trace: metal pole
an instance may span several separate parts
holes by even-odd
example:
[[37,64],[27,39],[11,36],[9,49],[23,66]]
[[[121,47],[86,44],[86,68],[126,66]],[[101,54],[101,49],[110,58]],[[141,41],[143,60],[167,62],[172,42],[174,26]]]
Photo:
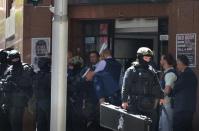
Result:
[[68,28],[67,9],[67,5],[68,1],[66,0],[54,0],[54,7],[55,5],[54,11],[54,15],[52,29],[52,66],[51,87],[51,114],[50,131],[66,131],[66,108],[67,88],[67,79],[66,77],[67,69],[66,62],[67,64],[67,59],[66,54],[67,56],[68,40]]

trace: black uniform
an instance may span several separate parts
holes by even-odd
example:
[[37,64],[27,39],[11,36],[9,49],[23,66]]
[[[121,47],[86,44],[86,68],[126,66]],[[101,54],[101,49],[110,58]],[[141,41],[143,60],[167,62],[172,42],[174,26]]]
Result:
[[174,102],[174,117],[173,130],[176,131],[185,131],[192,130],[192,127],[193,115],[196,110],[197,91],[197,87],[198,83],[197,78],[193,71],[188,67],[179,75],[179,77],[177,81],[176,81],[173,92]]
[[84,95],[82,82],[81,81],[81,74],[80,76],[81,69],[82,68],[75,64],[73,69],[68,69],[67,82],[67,130],[74,131],[86,130],[85,129],[85,119],[83,119],[83,115],[82,111],[83,105],[83,95]]
[[155,131],[157,128],[158,120],[157,109],[156,107],[158,103],[158,99],[162,97],[163,97],[163,93],[161,90],[161,88],[157,78],[157,76],[152,66],[148,65],[147,63],[143,64],[136,63],[136,64],[127,69],[125,73],[122,90],[122,102],[127,102],[128,100],[129,106],[128,110],[133,113],[145,115],[151,118],[153,122],[152,126],[152,130]]
[[[95,130],[97,131],[99,128],[98,124],[99,112],[99,108],[97,96],[96,96],[94,87],[93,82],[94,81],[87,81],[83,79],[81,80],[81,84],[83,88],[82,90],[83,96],[82,110],[83,118],[84,120],[85,118],[85,123],[86,129],[87,131],[91,131]],[[95,67],[94,65],[89,65],[91,66],[86,66],[85,69],[84,67],[80,73],[81,77],[83,75],[88,68],[93,71],[94,71]]]
[[50,131],[50,111],[51,87],[51,73],[50,68],[51,62],[50,58],[42,57],[43,58],[39,58],[38,65],[38,66],[40,69],[40,71],[34,76],[33,85],[34,93],[36,100],[36,119],[37,131]]
[[23,118],[24,110],[27,105],[28,101],[32,94],[32,79],[33,71],[31,67],[27,64],[21,62],[20,55],[16,50],[12,50],[9,54],[9,64],[11,65],[8,70],[8,71],[5,76],[7,84],[6,90],[9,92],[9,117],[11,125],[12,131],[22,131],[23,129]]
[[7,58],[8,53],[4,50],[1,50],[0,53],[0,89],[1,87],[0,96],[0,129],[4,131],[10,131],[10,126],[8,118],[8,106],[7,104],[8,100],[7,95],[8,95],[6,91],[5,93],[4,86],[5,79],[4,81],[5,74],[7,70],[8,67]]

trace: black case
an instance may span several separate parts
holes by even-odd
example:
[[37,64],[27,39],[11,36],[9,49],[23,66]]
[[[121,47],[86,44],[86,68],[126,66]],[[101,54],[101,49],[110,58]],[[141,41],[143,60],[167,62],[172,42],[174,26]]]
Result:
[[103,127],[110,129],[114,131],[150,131],[150,127],[152,122],[151,119],[145,116],[140,115],[136,115],[129,113],[123,109],[120,108],[110,104],[106,103],[100,105],[100,125]]

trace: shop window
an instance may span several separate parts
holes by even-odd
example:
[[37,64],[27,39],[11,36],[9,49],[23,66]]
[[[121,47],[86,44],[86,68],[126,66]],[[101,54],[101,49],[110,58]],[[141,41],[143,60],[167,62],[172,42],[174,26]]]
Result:
[[86,52],[93,51],[91,50],[96,50],[96,45],[95,40],[96,42],[95,37],[85,37],[85,48]]
[[83,25],[84,35],[84,49],[86,53],[87,53],[94,50],[98,51],[100,53],[102,50],[107,48],[110,47],[110,40],[112,36],[111,27],[112,27],[111,22],[95,21],[84,21],[84,27]]

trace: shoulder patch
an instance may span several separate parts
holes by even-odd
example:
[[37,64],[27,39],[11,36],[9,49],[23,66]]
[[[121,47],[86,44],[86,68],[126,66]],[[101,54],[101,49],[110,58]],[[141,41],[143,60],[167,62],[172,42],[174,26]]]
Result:
[[138,61],[134,61],[133,63],[132,61],[132,66],[136,66],[140,64],[139,63]]
[[133,72],[136,72],[135,66],[132,66],[127,69],[129,70],[133,70]]
[[27,71],[33,71],[33,70],[32,66],[26,63],[23,63],[22,65],[24,70]]

